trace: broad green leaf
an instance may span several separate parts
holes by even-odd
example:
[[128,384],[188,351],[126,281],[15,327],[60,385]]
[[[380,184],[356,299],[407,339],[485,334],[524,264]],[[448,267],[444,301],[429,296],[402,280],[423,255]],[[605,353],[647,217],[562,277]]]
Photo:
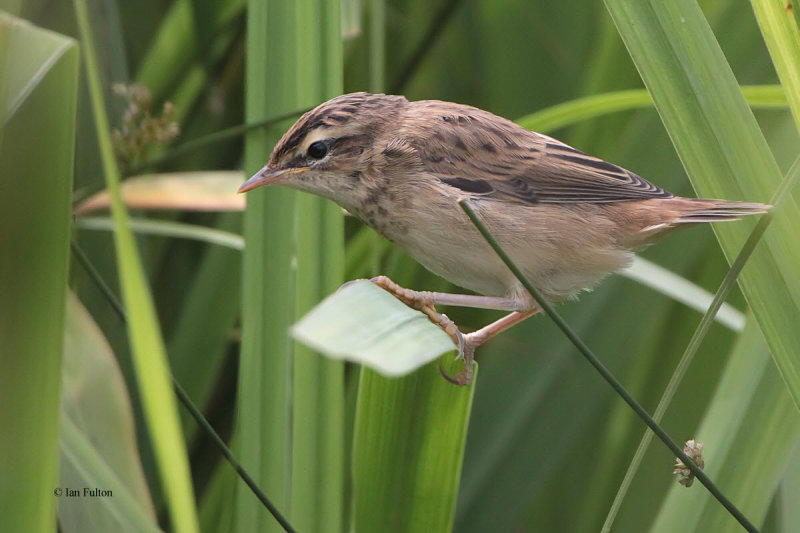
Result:
[[293,335],[319,352],[334,358],[360,363],[386,376],[399,376],[407,374],[436,359],[442,354],[454,350],[453,341],[441,328],[435,325],[423,314],[408,307],[386,291],[366,279],[350,283],[324,300],[293,327]]
[[70,207],[78,78],[78,48],[70,38],[38,28],[0,12],[0,194],[0,295],[0,400],[2,404],[0,450],[0,500],[3,530],[37,533],[54,532],[58,463],[59,399],[70,228]]
[[[0,126],[5,126],[12,116],[41,85],[45,77],[49,75],[54,67],[75,45],[74,41],[64,36],[36,28],[21,20],[2,14],[2,28],[3,74],[2,90],[0,95],[3,99],[0,109]],[[32,35],[38,35],[39,39],[32,39]]]
[[[62,463],[67,471],[64,477],[65,482],[78,484],[61,487],[63,499],[69,498],[66,491],[74,487],[81,496],[71,496],[77,498],[96,498],[80,508],[70,506],[71,502],[60,504],[67,507],[64,511],[59,509],[60,520],[64,521],[60,528],[64,531],[110,531],[155,533],[161,531],[153,519],[142,510],[141,504],[117,476],[115,471],[111,469],[94,445],[81,430],[77,428],[69,417],[63,417],[60,430],[61,438]],[[98,489],[109,492],[95,497],[84,494],[84,488]]]
[[[58,486],[65,490],[70,488],[79,491],[79,497],[69,498],[65,497],[58,500],[58,516],[60,528],[67,533],[88,531],[154,531],[159,529],[138,454],[133,417],[126,387],[109,346],[96,324],[74,295],[70,293],[67,302],[64,354],[62,369],[61,431],[61,460]],[[111,491],[111,497],[84,497],[83,487]]]
[[[386,532],[448,532],[452,530],[468,424],[475,384],[465,387],[455,386],[443,379],[435,363],[432,363],[401,379],[385,378],[363,367],[359,388],[353,457],[354,529],[355,533]],[[452,373],[460,367],[461,361],[444,361],[445,370]],[[475,381],[479,377],[475,365]]]

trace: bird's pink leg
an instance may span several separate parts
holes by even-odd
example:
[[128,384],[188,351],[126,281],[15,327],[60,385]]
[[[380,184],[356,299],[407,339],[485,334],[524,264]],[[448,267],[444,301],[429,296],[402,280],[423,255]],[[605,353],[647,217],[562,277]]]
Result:
[[[460,385],[469,385],[472,380],[472,366],[475,348],[516,324],[537,313],[539,308],[519,310],[519,303],[514,300],[507,298],[420,291],[416,291],[404,288],[385,276],[379,276],[370,281],[392,294],[407,305],[425,314],[435,324],[439,325],[453,340],[459,348],[458,358],[464,358],[466,368],[454,377],[448,376],[440,366],[443,376],[450,382]],[[511,310],[512,312],[496,321],[478,330],[465,335],[461,334],[454,322],[445,315],[436,311],[435,304],[503,310]]]
[[452,338],[454,343],[460,350],[463,343],[463,338],[454,322],[444,314],[438,312],[435,308],[436,302],[430,295],[435,293],[429,293],[407,289],[397,284],[389,278],[385,276],[380,276],[370,279],[373,283],[387,291],[408,306],[421,312],[428,316],[429,320],[440,327],[443,330]]
[[475,347],[480,345],[520,322],[539,312],[539,308],[525,311],[514,311],[480,329],[465,335],[465,341]]
[[416,308],[413,302],[419,302],[429,305],[447,305],[459,307],[465,307],[509,311],[521,311],[528,310],[518,301],[510,298],[476,295],[421,291],[417,291],[405,288],[399,285],[386,276],[379,276],[371,279],[372,282],[393,295],[411,307]]

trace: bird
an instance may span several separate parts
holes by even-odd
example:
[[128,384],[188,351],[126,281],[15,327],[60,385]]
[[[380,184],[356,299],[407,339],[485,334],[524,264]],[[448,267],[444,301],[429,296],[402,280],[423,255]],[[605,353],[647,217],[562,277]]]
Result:
[[[575,298],[582,291],[590,290],[609,274],[629,266],[636,252],[673,230],[700,223],[738,220],[741,216],[764,213],[771,206],[760,203],[679,197],[615,164],[587,154],[549,136],[530,131],[506,119],[476,107],[437,100],[408,101],[404,96],[357,92],[336,97],[303,114],[275,146],[266,165],[239,188],[240,194],[266,185],[280,185],[331,199],[407,253],[433,273],[476,294],[456,294],[413,290],[402,287],[383,275],[371,280],[408,305],[424,313],[452,337],[466,366],[456,377],[444,376],[459,386],[471,383],[475,347],[540,311],[536,301],[482,237],[458,203],[465,200],[525,276],[547,301],[556,303]],[[507,315],[476,331],[463,334],[449,318],[435,309],[438,304],[508,311]]]

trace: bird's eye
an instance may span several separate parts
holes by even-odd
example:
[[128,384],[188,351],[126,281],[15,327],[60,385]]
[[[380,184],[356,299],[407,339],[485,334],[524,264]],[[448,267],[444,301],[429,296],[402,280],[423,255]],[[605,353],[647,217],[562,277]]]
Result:
[[314,159],[321,159],[325,157],[328,151],[328,145],[323,141],[316,141],[311,144],[308,148],[308,156]]

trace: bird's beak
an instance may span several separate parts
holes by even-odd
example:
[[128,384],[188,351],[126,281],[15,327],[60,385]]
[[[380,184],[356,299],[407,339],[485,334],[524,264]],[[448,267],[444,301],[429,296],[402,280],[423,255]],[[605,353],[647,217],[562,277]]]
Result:
[[258,172],[249,179],[238,189],[238,193],[244,193],[259,187],[277,183],[285,175],[303,172],[310,169],[307,167],[301,167],[273,170],[269,166],[265,166]]

